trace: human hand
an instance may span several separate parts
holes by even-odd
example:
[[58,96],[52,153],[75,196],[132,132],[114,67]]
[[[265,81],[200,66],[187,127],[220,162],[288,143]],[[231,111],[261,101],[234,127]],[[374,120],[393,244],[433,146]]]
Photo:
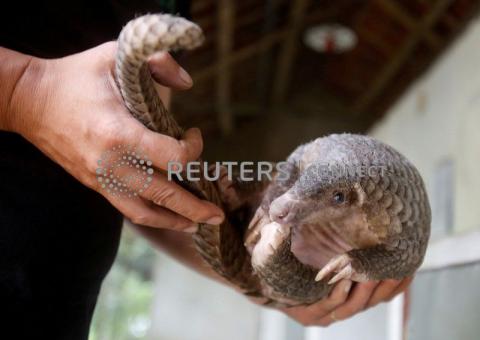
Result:
[[359,283],[353,283],[349,280],[342,280],[338,282],[330,293],[328,297],[312,305],[286,308],[281,308],[282,311],[295,320],[305,326],[322,326],[326,327],[334,322],[347,319],[360,312],[376,305],[381,302],[389,301],[398,294],[404,291],[409,285],[414,277],[409,277],[402,280],[394,280],[374,281]]
[[[33,58],[18,82],[10,102],[11,113],[10,129],[20,134],[82,183],[102,194],[121,212],[134,223],[148,226],[188,231],[194,231],[198,222],[217,224],[223,220],[223,212],[212,203],[199,199],[162,175],[161,171],[156,171],[149,186],[135,198],[118,197],[102,190],[96,175],[97,163],[103,153],[115,147],[127,145],[144,152],[152,162],[154,168],[166,170],[169,160],[184,164],[199,157],[203,148],[201,134],[198,129],[187,130],[181,141],[149,130],[131,116],[124,106],[113,77],[116,43],[110,42],[81,53],[59,59],[49,60]],[[155,80],[165,86],[180,90],[188,89],[193,84],[190,77],[166,52],[153,56],[149,64]]]

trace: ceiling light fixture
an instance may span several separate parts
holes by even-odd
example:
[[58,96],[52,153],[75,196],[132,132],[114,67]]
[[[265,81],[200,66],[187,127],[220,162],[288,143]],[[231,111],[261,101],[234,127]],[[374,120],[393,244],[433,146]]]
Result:
[[357,45],[357,36],[354,31],[347,27],[339,24],[324,24],[309,28],[304,32],[303,39],[304,43],[310,48],[319,53],[343,53],[351,50]]

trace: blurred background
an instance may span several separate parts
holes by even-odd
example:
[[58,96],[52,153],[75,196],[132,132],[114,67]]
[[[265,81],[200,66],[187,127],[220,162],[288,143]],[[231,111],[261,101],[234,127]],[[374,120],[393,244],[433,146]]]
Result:
[[397,148],[418,167],[428,187],[433,213],[432,236],[425,263],[408,292],[392,301],[325,329],[314,327],[305,328],[277,312],[257,307],[230,289],[204,278],[150,247],[128,228],[124,228],[122,244],[115,264],[103,286],[92,326],[90,340],[158,339],[199,340],[250,339],[254,340],[433,339],[480,340],[480,289],[480,202],[480,20],[478,16],[480,0],[333,0],[329,1],[285,0],[252,1],[248,0],[192,0],[192,18],[205,30],[206,40],[203,47],[182,57],[182,64],[192,74],[195,84],[192,90],[173,95],[173,111],[183,126],[200,126],[205,137],[205,159],[210,160],[282,160],[298,145],[332,132],[352,132],[369,134]]

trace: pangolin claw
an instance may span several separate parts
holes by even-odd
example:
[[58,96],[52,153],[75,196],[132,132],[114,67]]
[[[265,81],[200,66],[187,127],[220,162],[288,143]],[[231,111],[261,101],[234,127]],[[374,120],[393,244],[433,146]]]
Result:
[[349,255],[343,254],[333,258],[320,270],[315,278],[315,281],[319,281],[324,279],[330,274],[337,273],[328,282],[328,284],[333,284],[343,279],[349,279],[353,281],[361,282],[368,281],[368,277],[363,273],[358,273],[352,266],[352,261]]

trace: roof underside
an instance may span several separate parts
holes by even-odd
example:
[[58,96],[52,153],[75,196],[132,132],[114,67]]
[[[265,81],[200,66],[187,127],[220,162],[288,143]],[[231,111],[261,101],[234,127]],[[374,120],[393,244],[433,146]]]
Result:
[[[473,16],[477,14],[480,0],[327,0],[318,1],[296,0],[270,0],[264,1],[242,0],[197,0],[192,2],[192,17],[205,31],[206,40],[203,46],[182,59],[182,64],[193,76],[195,87],[186,93],[176,93],[172,108],[184,126],[199,126],[207,138],[207,154],[210,158],[237,159],[282,158],[293,146],[320,135],[333,132],[364,132],[379,119],[408,86],[421,74],[460,33]],[[340,23],[351,28],[357,34],[358,42],[354,50],[341,54],[323,54],[315,52],[302,43],[304,29],[323,23]],[[272,145],[271,138],[282,139]]]

